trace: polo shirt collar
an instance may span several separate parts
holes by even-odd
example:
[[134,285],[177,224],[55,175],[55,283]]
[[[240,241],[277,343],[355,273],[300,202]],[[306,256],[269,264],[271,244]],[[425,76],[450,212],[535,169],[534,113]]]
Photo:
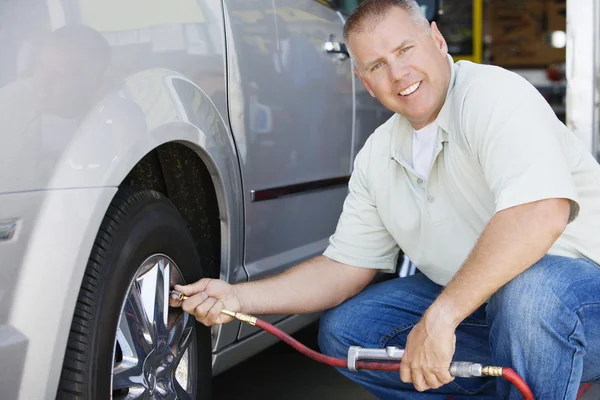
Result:
[[448,135],[454,114],[452,113],[453,105],[452,107],[453,99],[452,94],[455,87],[458,67],[455,63],[452,57],[448,53],[448,62],[450,63],[451,75],[448,88],[446,95],[445,101],[436,119],[436,122],[440,128],[442,128],[443,135],[442,137],[443,141],[448,141]]
[[[390,157],[398,161],[403,160],[411,160],[412,156],[412,136],[413,128],[407,119],[396,113],[390,147]],[[438,141],[442,143],[449,140],[448,132],[452,116],[451,112],[452,104],[452,99],[451,95],[455,85],[457,72],[457,67],[452,57],[448,54],[448,61],[450,65],[451,75],[445,101],[435,121],[440,128],[438,131]]]

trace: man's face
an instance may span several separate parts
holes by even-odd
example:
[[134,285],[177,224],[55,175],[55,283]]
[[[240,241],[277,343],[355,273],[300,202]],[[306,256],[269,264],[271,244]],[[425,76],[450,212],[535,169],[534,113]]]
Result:
[[434,121],[444,102],[450,78],[450,68],[447,58],[447,44],[434,22],[429,33],[426,28],[415,23],[406,11],[394,6],[385,18],[373,27],[369,26],[369,20],[361,32],[352,33],[349,42],[356,66],[356,72],[371,95],[377,98],[381,103],[392,111],[406,117],[415,129],[419,129]]

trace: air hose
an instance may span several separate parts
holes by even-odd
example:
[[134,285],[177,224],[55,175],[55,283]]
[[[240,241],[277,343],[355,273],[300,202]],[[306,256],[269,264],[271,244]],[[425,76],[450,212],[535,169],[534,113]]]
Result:
[[[299,342],[288,334],[269,323],[256,317],[240,313],[236,313],[226,310],[221,310],[222,313],[246,323],[262,329],[273,335],[289,345],[304,355],[318,362],[331,366],[341,368],[348,368],[348,360],[327,356],[311,349]],[[511,368],[486,366],[482,368],[482,375],[493,376],[500,376],[509,381],[518,389],[523,396],[525,400],[534,400],[533,393],[523,379]],[[398,372],[400,369],[400,362],[378,362],[356,361],[356,370],[377,370]]]
[[[339,368],[348,368],[348,360],[327,356],[309,348],[278,328],[267,322],[256,317],[241,313],[237,313],[222,309],[222,313],[250,325],[255,326],[273,335],[289,345],[304,355],[318,362],[331,366]],[[490,366],[484,366],[481,370],[481,376],[491,376],[502,377],[512,383],[520,392],[523,396],[525,400],[534,400],[533,393],[525,382],[513,369],[509,368]],[[356,370],[375,370],[397,372],[400,370],[400,362],[392,361],[376,362],[358,360],[355,366]],[[181,301],[188,297],[176,291],[170,293],[178,296]]]

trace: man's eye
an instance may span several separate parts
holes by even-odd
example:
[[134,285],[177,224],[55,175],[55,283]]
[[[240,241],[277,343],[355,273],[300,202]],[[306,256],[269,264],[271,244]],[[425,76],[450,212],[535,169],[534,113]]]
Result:
[[405,53],[409,50],[413,48],[415,46],[409,46],[405,47],[401,49],[400,50],[400,54],[404,54]]
[[375,64],[371,69],[371,71],[374,71],[382,67],[383,65],[384,64],[380,62],[380,63]]

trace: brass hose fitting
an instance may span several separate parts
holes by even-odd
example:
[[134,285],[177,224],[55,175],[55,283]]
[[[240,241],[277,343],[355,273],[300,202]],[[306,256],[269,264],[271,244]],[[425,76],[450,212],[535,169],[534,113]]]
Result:
[[257,319],[256,317],[241,313],[236,313],[225,309],[220,312],[231,317],[239,320],[245,323],[255,326],[256,324]]
[[501,377],[503,374],[503,369],[502,367],[492,366],[484,366],[482,369],[482,375],[487,376]]
[[[255,326],[256,324],[257,318],[246,314],[240,313],[236,313],[225,309],[220,312],[224,314],[248,324]],[[170,291],[170,295],[175,295],[181,301],[185,300],[189,297],[182,293],[174,290]]]

